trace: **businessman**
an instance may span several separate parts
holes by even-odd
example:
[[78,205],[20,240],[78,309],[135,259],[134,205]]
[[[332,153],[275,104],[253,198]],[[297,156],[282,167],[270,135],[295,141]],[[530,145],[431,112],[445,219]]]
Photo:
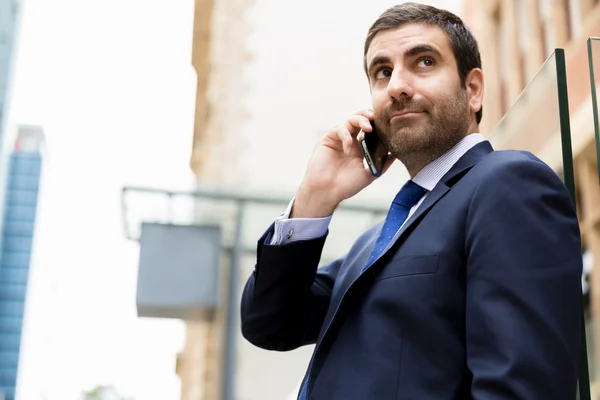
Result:
[[[264,349],[286,351],[317,343],[298,397],[302,400],[464,400],[558,400],[575,399],[580,345],[580,279],[582,267],[578,221],[569,194],[556,174],[532,154],[521,151],[495,151],[479,132],[484,84],[479,51],[474,37],[458,17],[444,10],[407,2],[385,11],[370,28],[365,42],[364,64],[372,96],[372,109],[356,113],[321,139],[307,166],[306,174],[291,204],[258,241],[257,264],[246,285],[242,300],[242,333],[248,341]],[[371,130],[370,119],[375,121],[381,140],[391,155],[386,170],[396,158],[407,167],[411,180],[398,183],[399,191],[392,201],[386,219],[362,234],[344,256],[318,269],[330,218],[340,203],[358,193],[376,179],[364,166],[358,138]]]

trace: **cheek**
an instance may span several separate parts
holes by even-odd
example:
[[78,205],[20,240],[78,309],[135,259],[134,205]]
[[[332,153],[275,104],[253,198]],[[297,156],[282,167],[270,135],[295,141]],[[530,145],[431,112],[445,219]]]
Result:
[[435,105],[443,102],[448,99],[454,98],[459,90],[459,86],[455,81],[439,79],[440,80],[432,80],[424,80],[420,86],[418,91],[422,98],[424,98],[428,104],[436,106]]
[[377,118],[382,116],[386,109],[389,105],[390,101],[383,90],[372,90],[371,95],[372,104],[372,108],[376,117]]

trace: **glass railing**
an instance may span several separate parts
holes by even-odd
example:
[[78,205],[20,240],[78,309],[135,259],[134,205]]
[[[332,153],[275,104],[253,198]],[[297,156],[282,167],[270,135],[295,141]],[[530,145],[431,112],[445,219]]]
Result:
[[[597,316],[598,311],[594,305],[593,297],[594,287],[592,270],[596,268],[592,251],[588,251],[587,256],[584,260],[585,283],[590,289],[584,298],[587,303],[589,311],[586,320],[586,324],[588,352],[590,364],[589,369],[591,380],[591,390],[594,398],[600,395],[600,321]],[[587,44],[590,80],[590,93],[593,129],[595,138],[596,160],[596,168],[600,174],[600,129],[599,118],[600,110],[598,94],[600,79],[600,38],[589,38]],[[598,206],[596,201],[598,197],[588,193],[588,198],[592,200],[587,203],[588,214],[592,214],[585,221],[584,232],[588,237],[586,242],[594,242],[599,235],[595,223],[598,219],[595,211]],[[597,179],[589,179],[589,186],[600,184]],[[592,161],[590,157],[589,166],[591,170]],[[594,246],[590,246],[590,250],[594,250]],[[592,172],[587,175],[593,177]],[[598,195],[599,190],[595,190]],[[591,183],[596,180],[595,184]]]
[[[525,150],[534,154],[561,175],[575,203],[575,185],[571,137],[565,54],[563,49],[556,49],[539,70],[490,135],[490,141],[495,149],[510,149]],[[582,329],[582,345],[578,398],[582,400],[590,400],[590,388],[586,329]],[[582,312],[581,319],[583,325],[586,321]]]
[[598,169],[600,178],[600,119],[599,121],[600,107],[598,97],[598,91],[600,80],[600,38],[588,38],[588,54],[590,75],[591,91],[591,97],[595,138]]
[[[564,57],[564,50],[556,49],[554,53],[549,57],[536,74],[490,135],[490,140],[495,149],[516,149],[529,151],[534,154],[560,174],[565,166],[572,176],[572,156],[567,156],[567,165],[563,165],[563,148],[562,144],[566,144],[564,151],[571,152],[570,137],[570,126],[568,114],[568,101],[566,93],[566,77]],[[561,135],[561,126],[564,130],[566,143]]]

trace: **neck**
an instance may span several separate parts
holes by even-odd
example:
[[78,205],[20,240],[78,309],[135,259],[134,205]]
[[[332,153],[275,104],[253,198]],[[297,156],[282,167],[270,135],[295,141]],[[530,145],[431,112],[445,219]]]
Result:
[[403,163],[405,166],[409,174],[411,179],[412,179],[427,165],[436,159],[444,153],[437,155],[431,155],[427,156],[423,155],[422,157],[413,157],[409,160],[405,160]]
[[480,132],[479,126],[473,114],[472,116],[465,134],[454,138],[456,140],[449,139],[446,143],[440,142],[433,146],[429,147],[428,151],[415,152],[411,154],[407,154],[400,160],[405,166],[412,180],[426,165],[427,165],[444,154],[455,146],[465,137],[471,134]]
[[405,166],[412,180],[425,166],[426,166],[450,150],[468,135],[479,132],[479,127],[475,124],[474,126],[470,127],[466,134],[451,142],[445,144],[439,143],[439,147],[437,149],[427,152],[416,152],[406,157],[401,161]]

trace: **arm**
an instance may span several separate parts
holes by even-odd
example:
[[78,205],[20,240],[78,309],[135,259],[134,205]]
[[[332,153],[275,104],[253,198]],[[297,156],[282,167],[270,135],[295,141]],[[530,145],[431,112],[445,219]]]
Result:
[[568,192],[557,176],[544,164],[522,153],[514,153],[509,161],[491,172],[476,190],[471,203],[467,224],[466,250],[468,255],[467,271],[466,324],[467,364],[473,375],[472,395],[474,399],[496,400],[574,399],[578,374],[582,260],[579,228],[574,208]]
[[247,283],[242,296],[242,335],[254,345],[265,349],[284,351],[291,350],[307,344],[315,343],[328,308],[331,293],[337,272],[343,260],[339,259],[317,270],[326,235],[315,239],[295,241],[282,245],[270,245],[273,227],[259,240],[256,268]]
[[[361,130],[372,131],[370,120],[374,117],[371,110],[363,110],[349,117],[347,121],[324,135],[315,149],[308,164],[305,176],[298,190],[292,207],[288,208],[289,221],[279,221],[259,240],[257,265],[245,288],[242,299],[242,332],[245,338],[259,347],[276,350],[290,350],[316,341],[328,308],[332,290],[337,273],[343,262],[343,258],[317,270],[326,235],[326,230],[315,229],[315,223],[319,225],[330,217],[341,202],[355,195],[375,180],[369,169],[364,167],[363,154],[357,138]],[[382,171],[388,170],[395,158],[389,157]],[[289,233],[296,228],[302,232]]]

